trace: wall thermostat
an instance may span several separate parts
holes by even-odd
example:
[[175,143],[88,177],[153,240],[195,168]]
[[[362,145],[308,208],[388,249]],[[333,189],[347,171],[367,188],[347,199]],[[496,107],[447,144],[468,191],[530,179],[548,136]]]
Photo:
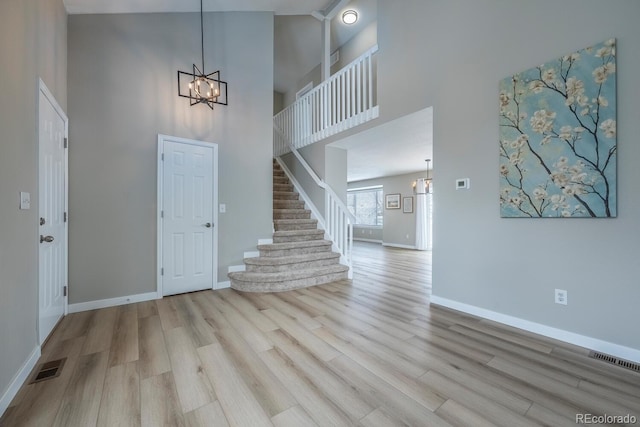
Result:
[[455,184],[456,189],[469,189],[470,187],[470,182],[469,178],[464,178],[460,179],[456,179]]

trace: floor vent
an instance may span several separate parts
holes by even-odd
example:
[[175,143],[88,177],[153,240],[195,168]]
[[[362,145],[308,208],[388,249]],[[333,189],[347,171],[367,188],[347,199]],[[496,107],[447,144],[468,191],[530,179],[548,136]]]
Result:
[[61,372],[67,358],[57,360],[48,362],[41,364],[38,369],[30,383],[35,383],[43,381],[54,378],[60,375]]
[[608,363],[616,365],[640,373],[640,364],[632,362],[612,356],[607,354],[591,351],[589,357],[607,362]]

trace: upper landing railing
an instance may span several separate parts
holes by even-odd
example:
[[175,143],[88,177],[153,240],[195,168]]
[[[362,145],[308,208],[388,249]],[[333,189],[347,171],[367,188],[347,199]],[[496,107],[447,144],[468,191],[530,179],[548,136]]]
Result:
[[377,44],[348,65],[279,113],[274,118],[274,156],[280,156],[291,151],[291,147],[298,149],[314,143],[340,132],[356,126],[378,117],[379,113],[375,95],[375,78],[373,58],[378,49]]

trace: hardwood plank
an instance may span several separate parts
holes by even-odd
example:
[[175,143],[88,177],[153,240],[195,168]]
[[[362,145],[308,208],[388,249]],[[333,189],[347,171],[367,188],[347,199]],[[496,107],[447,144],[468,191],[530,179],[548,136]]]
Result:
[[432,411],[436,409],[446,400],[432,391],[428,386],[422,385],[416,380],[401,373],[393,366],[385,362],[378,359],[348,342],[340,339],[323,327],[315,330],[314,333],[347,356],[374,373],[402,392],[409,396]]
[[365,393],[377,400],[380,406],[387,414],[392,415],[398,420],[410,426],[428,425],[433,426],[445,426],[450,425],[431,411],[372,372],[344,355],[330,361],[329,368],[340,374],[343,378],[348,379],[353,386],[362,393]]
[[219,397],[220,404],[231,425],[259,427],[264,426],[272,426],[269,416],[259,404],[248,385],[243,381],[242,377],[230,361],[219,343],[197,349],[198,353],[203,361],[204,368]]
[[487,427],[493,427],[495,425],[479,415],[478,413],[470,410],[454,400],[449,399],[440,407],[436,410],[436,414],[453,425],[460,426]]
[[174,297],[173,302],[178,314],[182,320],[182,325],[189,335],[193,343],[196,348],[212,344],[216,341],[214,330],[206,321],[202,312],[197,308],[192,299],[192,294],[179,295]]
[[53,426],[87,426],[96,425],[108,361],[108,352],[103,352],[80,356],[73,372],[67,388],[68,392],[64,394],[56,417]]
[[296,399],[258,356],[251,347],[233,328],[222,314],[207,317],[207,321],[211,323],[215,330],[217,339],[242,377],[246,384],[250,384],[253,393],[260,404],[271,417],[297,404]]
[[[340,339],[360,348],[367,348],[367,352],[382,361],[392,366],[398,371],[411,378],[416,378],[424,374],[428,370],[422,360],[422,355],[417,355],[417,357],[411,357],[405,352],[397,351],[396,346],[389,344],[389,341],[378,341],[370,339],[368,334],[372,331],[365,331],[360,334],[351,332],[340,327],[340,325],[323,317],[317,318],[323,325],[323,327],[330,331]],[[409,348],[405,342],[398,340],[397,344]],[[386,336],[390,339],[392,337]]]
[[204,426],[211,427],[229,427],[226,417],[219,402],[216,401],[192,411],[184,415],[185,423],[186,427],[200,427]]
[[156,304],[156,300],[147,301],[141,302],[137,304],[138,316],[139,318],[143,318],[151,316],[155,316],[159,314],[158,309]]
[[[305,328],[311,330],[322,326],[319,322],[311,317],[304,311],[289,302],[282,299],[282,297],[271,294],[265,294],[261,296],[262,300],[268,303],[270,307],[290,317]],[[277,329],[278,327],[274,322],[275,328],[271,330]]]
[[203,365],[196,350],[192,345],[192,342],[190,337],[183,327],[178,327],[165,332],[165,337],[175,383],[183,413],[189,412],[193,410],[217,400],[214,390],[207,376],[204,371]]
[[353,424],[345,414],[329,399],[313,386],[313,385],[297,368],[293,362],[285,358],[274,349],[260,353],[259,356],[264,362],[284,384],[296,398],[300,405],[319,426],[352,426]]
[[308,427],[319,427],[300,406],[294,406],[271,418],[272,423],[277,427],[299,427],[303,426]]
[[96,314],[97,310],[91,310],[93,311],[88,311],[70,314],[63,319],[62,324],[63,335],[61,339],[65,340],[86,335],[92,323],[93,316]]
[[583,390],[565,384],[550,377],[547,377],[534,372],[524,366],[496,357],[488,365],[505,373],[528,383],[533,386],[548,390],[558,398],[584,408],[590,408],[597,413],[616,414],[631,414],[640,420],[640,407],[629,408],[617,402],[610,401],[608,397],[596,396]]
[[[263,332],[273,331],[279,327],[263,314],[260,309],[253,304],[254,299],[250,299],[243,295],[229,289],[225,289],[217,293],[224,301],[233,306],[256,327]],[[270,294],[265,294],[263,295],[267,296]]]
[[237,332],[246,338],[247,341],[254,351],[259,352],[267,350],[272,348],[272,344],[261,330],[244,317],[237,309],[213,293],[204,293],[203,295],[209,303],[210,310],[209,313],[214,316],[217,313],[221,313]]
[[360,421],[360,425],[367,427],[402,427],[406,426],[409,427],[409,425],[399,420],[387,413],[382,408],[378,408],[369,414]]
[[536,423],[488,398],[465,387],[433,371],[430,371],[420,378],[420,381],[425,383],[439,394],[455,400],[458,402],[464,402],[464,406],[476,412],[482,417],[497,425],[508,427],[514,427],[518,426],[531,427],[538,425]]
[[142,380],[140,385],[141,393],[141,426],[144,427],[172,426],[181,427],[185,426],[182,409],[177,392],[173,375],[170,371],[165,373]]
[[139,356],[138,331],[138,323],[137,310],[130,310],[125,306],[119,306],[118,315],[114,329],[110,354],[109,366],[113,366],[138,360]]
[[139,318],[138,325],[139,330],[138,334],[139,336],[138,342],[139,346],[139,360],[138,365],[141,378],[143,379],[163,373],[171,371],[171,366],[162,328],[160,317],[156,315]]
[[118,312],[118,308],[113,307],[96,311],[87,330],[85,343],[82,352],[83,355],[93,353],[105,351],[110,349]]
[[332,359],[340,354],[337,350],[329,345],[321,339],[315,336],[312,332],[297,324],[293,319],[274,309],[264,310],[265,315],[273,320],[284,331],[295,340],[301,343],[305,346],[307,350],[315,355],[322,360],[327,361]]
[[126,364],[117,365],[108,369],[106,376],[97,425],[99,427],[104,427],[134,425],[141,425],[140,400],[140,380],[136,362],[131,362]]
[[[577,425],[575,417],[575,413],[573,419],[566,417],[536,403],[534,403],[527,413],[527,417],[543,425],[558,427],[574,427]],[[589,425],[603,425],[595,423]]]
[[307,352],[305,348],[295,342],[290,341],[288,336],[281,331],[273,331],[268,334],[273,341],[280,356],[294,363],[298,371],[316,388],[324,394],[351,419],[354,423],[373,411],[377,405],[377,401],[371,399],[365,394],[361,393],[339,375],[332,371],[328,367],[322,360]]
[[167,331],[171,329],[183,326],[182,320],[174,304],[176,297],[166,297],[155,301],[161,321],[163,330]]

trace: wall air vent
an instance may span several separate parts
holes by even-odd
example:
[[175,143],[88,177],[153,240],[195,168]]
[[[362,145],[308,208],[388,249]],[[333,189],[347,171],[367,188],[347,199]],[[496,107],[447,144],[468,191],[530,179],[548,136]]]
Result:
[[622,367],[640,373],[640,364],[618,358],[617,357],[602,353],[593,351],[591,351],[588,357],[595,359],[604,361],[608,363]]

